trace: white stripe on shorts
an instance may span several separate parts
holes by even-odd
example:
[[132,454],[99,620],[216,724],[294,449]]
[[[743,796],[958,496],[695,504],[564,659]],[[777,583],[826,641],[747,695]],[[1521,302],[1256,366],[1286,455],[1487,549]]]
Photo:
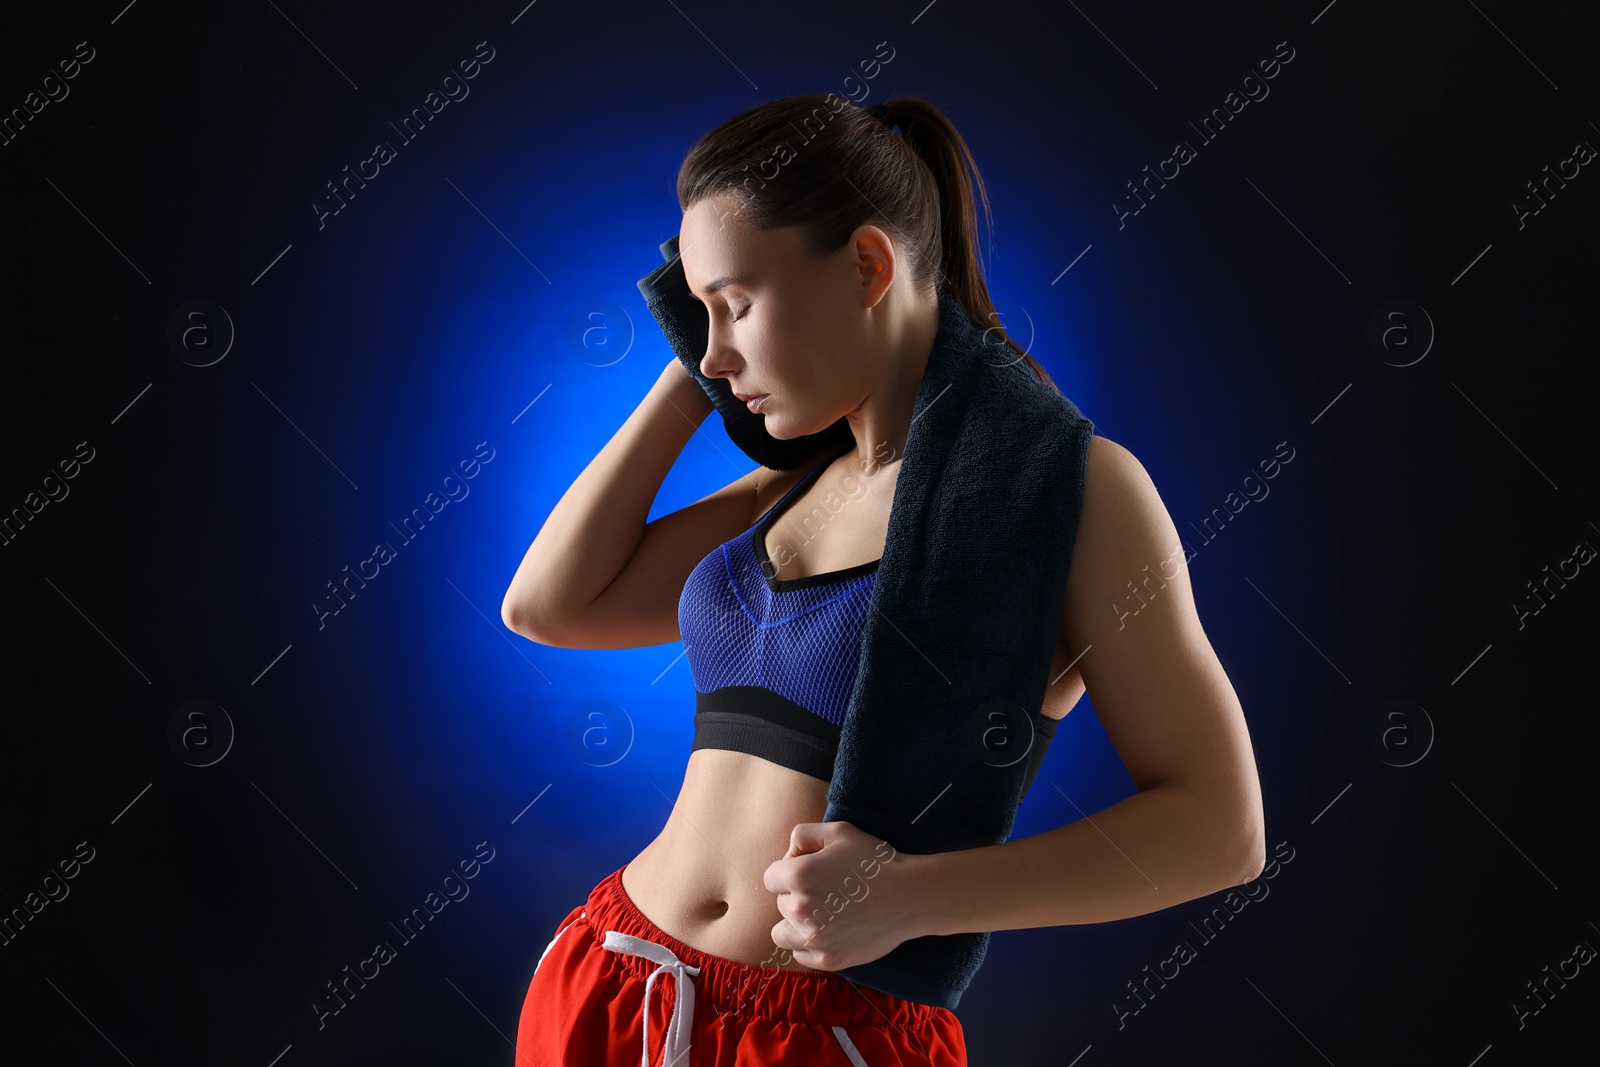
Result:
[[[546,956],[559,938],[578,919],[574,919],[573,922],[568,924],[560,929],[552,940],[541,954],[539,961],[536,965],[535,974]],[[586,909],[580,913],[579,918],[586,918]]]

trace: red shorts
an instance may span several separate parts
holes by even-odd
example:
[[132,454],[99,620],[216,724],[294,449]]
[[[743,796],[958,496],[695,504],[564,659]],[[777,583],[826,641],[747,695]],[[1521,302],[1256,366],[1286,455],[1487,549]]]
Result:
[[756,966],[712,956],[666,934],[639,911],[623,890],[621,867],[592,888],[587,900],[563,917],[537,965],[520,1015],[516,1044],[516,1067],[587,1067],[631,1063],[636,1055],[644,1067],[743,1067],[791,1062],[824,1067],[965,1067],[967,1060],[962,1026],[951,1010],[899,998],[828,971]]

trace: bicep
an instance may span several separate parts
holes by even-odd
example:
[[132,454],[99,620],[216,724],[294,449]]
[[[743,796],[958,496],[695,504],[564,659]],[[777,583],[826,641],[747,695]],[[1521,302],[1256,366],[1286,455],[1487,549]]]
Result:
[[678,605],[688,575],[705,556],[752,525],[760,486],[771,478],[771,472],[759,467],[697,501],[648,522],[639,543],[625,567],[567,632],[563,644],[595,650],[648,646],[679,640]]
[[1146,470],[1130,452],[1108,439],[1091,437],[1081,513],[1067,583],[1061,634],[1075,653],[1091,704],[1139,790],[1167,782],[1222,796],[1241,806],[1259,806],[1259,789],[1246,724],[1238,698],[1202,627],[1192,593],[1182,541]]

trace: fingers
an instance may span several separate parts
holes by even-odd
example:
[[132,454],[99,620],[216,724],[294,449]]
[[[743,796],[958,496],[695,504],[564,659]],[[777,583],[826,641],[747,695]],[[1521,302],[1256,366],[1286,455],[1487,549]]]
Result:
[[796,824],[792,829],[789,852],[790,856],[807,854],[821,850],[825,844],[825,824],[814,822]]

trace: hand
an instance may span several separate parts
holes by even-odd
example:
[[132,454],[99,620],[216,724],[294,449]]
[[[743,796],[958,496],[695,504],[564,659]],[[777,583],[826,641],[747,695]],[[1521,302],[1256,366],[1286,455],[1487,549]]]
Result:
[[782,919],[772,930],[773,943],[790,951],[797,962],[813,969],[835,971],[877,959],[915,935],[912,873],[916,856],[896,853],[892,846],[845,821],[796,824],[787,855],[769,865],[764,874],[764,886],[776,895]]
[[658,378],[658,387],[666,390],[676,408],[699,423],[715,409],[714,402],[679,359],[674,358],[663,369]]

